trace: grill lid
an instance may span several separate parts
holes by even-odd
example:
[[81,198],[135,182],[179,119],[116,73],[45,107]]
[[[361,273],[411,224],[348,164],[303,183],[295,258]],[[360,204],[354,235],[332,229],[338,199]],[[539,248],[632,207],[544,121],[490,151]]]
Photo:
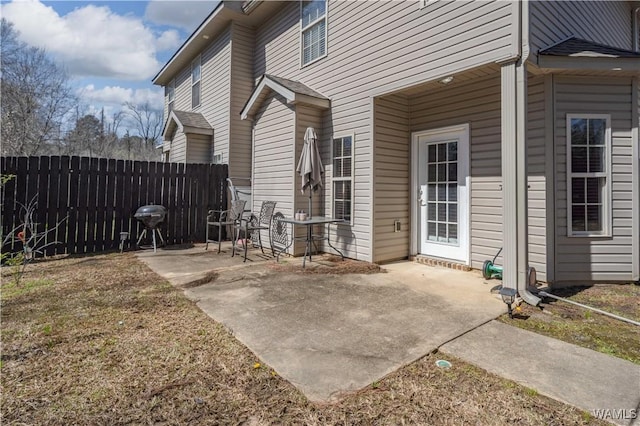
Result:
[[134,216],[135,217],[159,216],[164,217],[166,214],[166,207],[159,205],[145,205],[138,208]]
[[147,205],[139,207],[133,216],[148,227],[154,228],[158,223],[163,222],[166,215],[167,211],[165,207],[160,205]]

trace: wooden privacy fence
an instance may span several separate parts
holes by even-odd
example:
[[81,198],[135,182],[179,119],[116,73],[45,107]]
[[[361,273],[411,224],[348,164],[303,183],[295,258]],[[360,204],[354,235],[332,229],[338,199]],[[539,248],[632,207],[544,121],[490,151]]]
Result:
[[[69,253],[89,253],[118,248],[120,242],[120,232],[129,232],[129,238],[124,247],[133,247],[144,226],[132,216],[140,206],[152,204],[162,205],[169,210],[160,230],[168,245],[204,240],[207,210],[226,208],[226,190],[228,170],[227,165],[166,163],[62,156],[40,157],[0,157],[1,175],[15,175],[2,187],[2,232],[4,236],[21,223],[20,213],[21,205],[26,205],[36,196],[35,218],[38,233],[50,230],[46,240],[61,242],[46,248],[46,255]],[[15,241],[1,250],[14,252],[22,249],[21,242]],[[54,229],[61,220],[60,227]]]

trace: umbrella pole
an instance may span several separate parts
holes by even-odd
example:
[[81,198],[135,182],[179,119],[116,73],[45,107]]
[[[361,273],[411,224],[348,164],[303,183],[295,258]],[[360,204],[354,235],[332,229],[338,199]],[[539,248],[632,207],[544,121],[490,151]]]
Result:
[[309,197],[308,218],[311,219],[312,217],[312,192],[313,192],[310,188]]

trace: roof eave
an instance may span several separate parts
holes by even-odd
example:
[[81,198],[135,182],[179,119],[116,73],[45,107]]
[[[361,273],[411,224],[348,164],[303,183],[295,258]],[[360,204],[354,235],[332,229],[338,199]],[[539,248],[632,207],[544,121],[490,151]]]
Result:
[[239,14],[227,6],[222,0],[209,15],[181,46],[173,55],[152,80],[152,84],[163,86],[169,83],[172,77],[184,67],[196,55],[203,50],[204,46],[210,42],[230,22],[233,17]]
[[272,90],[286,99],[287,104],[295,105],[296,104],[303,104],[313,106],[319,109],[330,109],[330,100],[325,98],[319,98],[295,92],[287,88],[266,76],[263,76],[254,90],[252,94],[242,110],[240,114],[242,120],[251,119],[255,114],[261,103],[260,101],[265,90]]
[[626,71],[636,72],[640,71],[640,58],[600,57],[591,57],[561,56],[538,54],[538,65],[540,68],[555,69],[568,69],[583,70],[606,71]]

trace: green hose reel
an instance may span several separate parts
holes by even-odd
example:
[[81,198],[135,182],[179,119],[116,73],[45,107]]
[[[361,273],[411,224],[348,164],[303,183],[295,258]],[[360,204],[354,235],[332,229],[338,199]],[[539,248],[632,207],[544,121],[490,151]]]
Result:
[[[492,260],[485,260],[483,264],[482,270],[482,274],[485,279],[489,279],[496,278],[502,280],[503,276],[503,266],[495,266],[495,261],[503,249],[501,248],[497,253]],[[527,271],[527,281],[530,286],[534,286],[537,282],[537,276],[535,268],[529,267]]]
[[502,279],[503,267],[494,265],[493,261],[489,260],[485,260],[483,264],[482,274],[485,279],[489,279],[493,278]]
[[501,247],[492,260],[485,260],[483,264],[482,272],[484,279],[489,279],[496,278],[501,280],[503,273],[503,267],[495,265],[495,261],[503,249]]

